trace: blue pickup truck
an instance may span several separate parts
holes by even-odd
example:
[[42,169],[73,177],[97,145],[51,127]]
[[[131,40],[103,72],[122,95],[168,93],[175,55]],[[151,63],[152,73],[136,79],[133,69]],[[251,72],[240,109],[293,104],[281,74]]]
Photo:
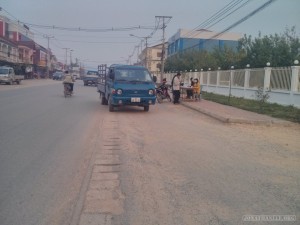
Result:
[[99,77],[98,82],[97,89],[100,94],[101,103],[104,105],[109,105],[109,111],[112,112],[117,107],[126,105],[139,106],[144,108],[144,111],[149,111],[149,106],[154,105],[156,101],[155,88],[155,84],[149,72],[146,68],[141,66],[125,65],[111,65],[108,69],[105,64],[98,67],[98,71]]

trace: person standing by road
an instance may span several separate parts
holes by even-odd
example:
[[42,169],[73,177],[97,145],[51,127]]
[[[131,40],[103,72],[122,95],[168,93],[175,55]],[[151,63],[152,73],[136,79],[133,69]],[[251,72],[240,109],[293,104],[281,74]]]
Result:
[[194,100],[200,100],[200,91],[201,93],[200,83],[198,79],[199,78],[196,78],[194,83],[193,88]]
[[179,72],[174,76],[172,84],[173,94],[173,99],[174,99],[173,103],[175,104],[179,104],[180,94],[180,79],[181,75]]

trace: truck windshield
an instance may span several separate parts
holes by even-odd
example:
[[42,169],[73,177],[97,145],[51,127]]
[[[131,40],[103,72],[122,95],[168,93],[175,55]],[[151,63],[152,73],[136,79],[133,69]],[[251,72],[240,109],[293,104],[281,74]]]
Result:
[[115,80],[118,81],[129,81],[146,82],[151,82],[152,80],[152,79],[149,72],[147,70],[139,69],[119,69],[115,70]]
[[98,75],[98,72],[96,71],[87,71],[87,75]]
[[0,68],[0,74],[8,74],[8,69],[2,68]]

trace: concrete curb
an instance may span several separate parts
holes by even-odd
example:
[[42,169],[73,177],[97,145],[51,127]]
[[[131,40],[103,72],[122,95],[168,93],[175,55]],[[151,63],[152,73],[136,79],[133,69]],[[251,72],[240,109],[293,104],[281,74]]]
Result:
[[190,105],[183,102],[181,102],[181,105],[204,114],[224,123],[237,124],[244,124],[263,125],[277,125],[290,126],[294,123],[292,123],[288,121],[275,120],[271,119],[267,120],[254,120],[238,118],[235,118],[223,116],[220,115],[199,107],[194,107]]

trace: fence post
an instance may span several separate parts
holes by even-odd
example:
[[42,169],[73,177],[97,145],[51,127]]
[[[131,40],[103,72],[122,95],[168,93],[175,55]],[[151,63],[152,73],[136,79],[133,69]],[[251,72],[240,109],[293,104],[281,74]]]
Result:
[[201,71],[200,74],[200,83],[202,86],[203,82],[203,71]]
[[299,74],[300,66],[293,66],[291,67],[292,69],[291,87],[291,92],[296,92],[300,91],[299,82]]
[[249,88],[250,74],[250,69],[246,68],[248,69],[245,69],[245,76],[244,85],[244,89],[245,89]]
[[263,69],[265,69],[264,84],[264,90],[267,91],[270,89],[270,82],[271,72],[272,68],[270,67],[266,67]]
[[207,85],[210,85],[210,70],[208,70],[207,73]]
[[217,79],[216,86],[218,87],[220,83],[220,70],[217,70]]
[[232,65],[230,72],[229,85],[229,100],[230,100],[232,88],[233,81],[234,77],[234,71],[235,73],[234,68]]

